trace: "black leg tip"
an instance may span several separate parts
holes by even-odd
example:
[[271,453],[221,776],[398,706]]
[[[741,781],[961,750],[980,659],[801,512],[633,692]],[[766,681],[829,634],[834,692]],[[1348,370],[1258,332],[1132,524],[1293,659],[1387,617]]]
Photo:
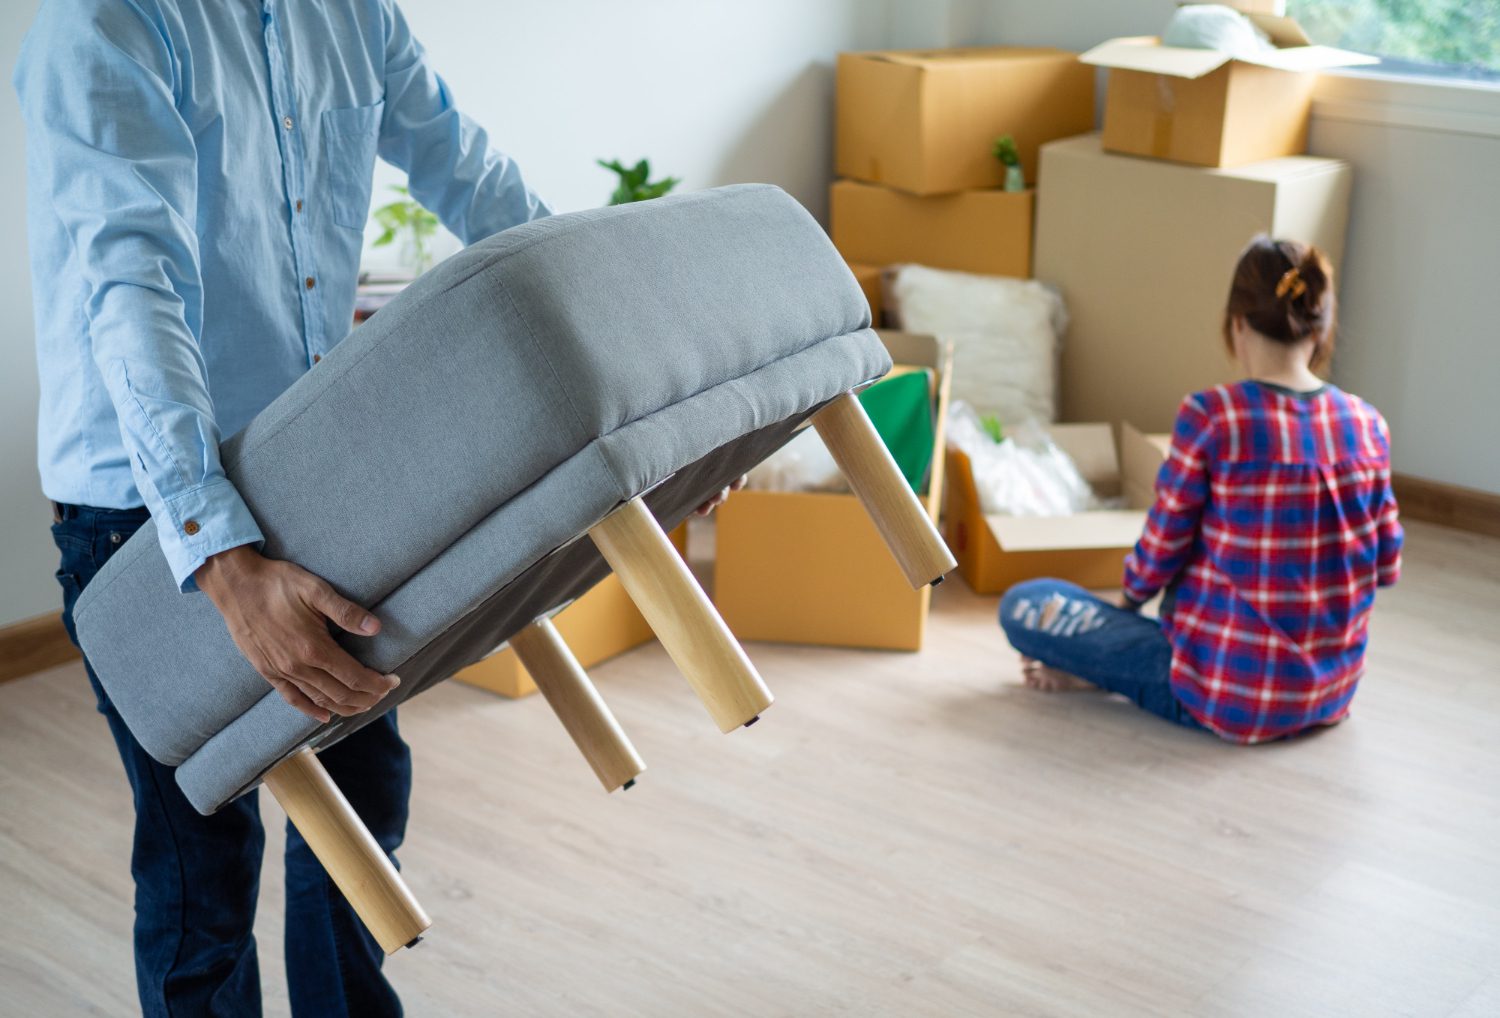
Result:
[[414,947],[421,942],[423,938],[419,934],[406,944],[404,945],[407,950]]
[[940,586],[946,578],[946,575],[941,575],[931,581],[929,585],[934,588]]
[[621,789],[623,791],[628,790],[635,786],[636,781],[633,777],[622,784]]
[[747,728],[753,725],[760,720],[760,716],[756,715],[744,723],[743,727]]

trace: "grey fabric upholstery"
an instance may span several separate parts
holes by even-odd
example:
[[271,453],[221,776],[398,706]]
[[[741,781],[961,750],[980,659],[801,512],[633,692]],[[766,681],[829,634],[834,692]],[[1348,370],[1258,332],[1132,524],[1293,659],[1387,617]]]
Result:
[[889,369],[860,290],[822,231],[799,205],[774,186],[744,185],[539,220],[478,242],[426,274],[352,335],[223,447],[224,464],[268,538],[265,554],[298,562],[380,616],[384,629],[373,639],[343,637],[343,645],[372,668],[401,675],[403,683],[375,712],[321,726],[287,705],[240,655],[207,597],[178,593],[149,524],[127,543],[83,593],[75,610],[80,641],[119,711],[148,752],[177,769],[177,780],[195,806],[207,814],[254,785],[265,771],[302,745],[327,745],[491,651],[528,623],[582,594],[608,571],[584,532],[622,502],[643,493],[656,516],[671,528],[709,494],[773,451],[820,405]]

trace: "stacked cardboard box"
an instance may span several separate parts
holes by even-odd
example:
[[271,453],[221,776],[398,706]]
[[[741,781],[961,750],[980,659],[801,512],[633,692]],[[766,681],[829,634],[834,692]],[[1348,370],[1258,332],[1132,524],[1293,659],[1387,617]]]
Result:
[[[1046,142],[1092,129],[1094,118],[1094,74],[1071,53],[1049,48],[989,47],[932,51],[891,51],[840,54],[837,69],[836,170],[842,178],[831,189],[830,224],[833,240],[872,294],[878,293],[878,270],[891,263],[910,262],[975,273],[1026,277],[1030,275],[1034,190],[1003,191],[1004,168],[991,152],[996,138],[1009,133],[1015,140],[1026,181],[1035,182],[1039,147]],[[878,297],[871,304],[879,323]]]
[[1281,157],[1231,169],[1208,169],[1107,153],[1096,134],[1051,143],[1043,148],[1036,245],[1036,278],[1059,288],[1068,307],[1070,320],[1061,363],[1061,418],[1068,421],[1128,421],[1152,431],[1169,430],[1182,396],[1238,376],[1221,340],[1223,312],[1236,259],[1247,242],[1258,233],[1299,239],[1320,246],[1337,266],[1343,249],[1352,171],[1344,161],[1306,156]]
[[1084,53],[1081,61],[1109,69],[1103,136],[1105,150],[1211,167],[1227,167],[1305,152],[1313,89],[1321,69],[1378,62],[1370,56],[1312,44],[1296,20],[1272,12],[1276,5],[1260,0],[1230,0],[1221,5],[1236,8],[1270,41],[1271,49],[1234,56],[1219,51],[1166,46],[1156,37],[1115,38]]

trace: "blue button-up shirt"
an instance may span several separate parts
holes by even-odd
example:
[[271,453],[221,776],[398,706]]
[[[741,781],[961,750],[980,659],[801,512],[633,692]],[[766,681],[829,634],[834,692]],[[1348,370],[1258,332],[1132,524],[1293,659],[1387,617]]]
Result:
[[41,393],[39,460],[43,491],[55,501],[116,508],[148,506],[173,573],[185,591],[208,555],[263,539],[256,522],[220,466],[219,441],[243,426],[348,333],[376,154],[407,172],[412,194],[466,243],[549,212],[509,159],[490,148],[484,130],[459,112],[392,0],[47,0],[25,41],[14,79],[27,130],[28,210]]

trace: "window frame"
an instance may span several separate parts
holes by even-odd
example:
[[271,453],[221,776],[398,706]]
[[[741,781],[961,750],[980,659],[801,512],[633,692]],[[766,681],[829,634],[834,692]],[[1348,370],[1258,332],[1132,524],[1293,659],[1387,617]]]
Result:
[[1382,72],[1378,64],[1358,69],[1335,69],[1322,72],[1314,92],[1312,114],[1315,119],[1413,128],[1500,138],[1500,84]]

